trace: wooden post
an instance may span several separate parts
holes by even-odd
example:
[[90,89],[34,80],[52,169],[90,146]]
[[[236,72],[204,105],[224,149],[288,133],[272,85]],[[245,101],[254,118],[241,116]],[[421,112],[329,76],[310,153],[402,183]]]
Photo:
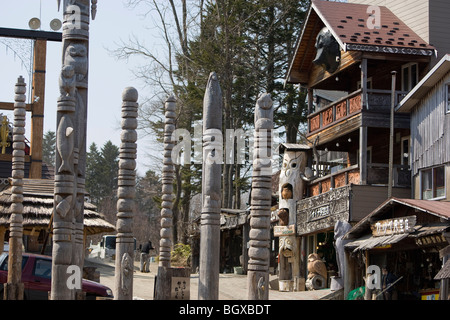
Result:
[[37,39],[34,44],[34,64],[31,101],[32,105],[31,126],[31,148],[30,152],[31,156],[31,163],[30,167],[29,178],[36,179],[40,179],[42,176],[42,153],[43,137],[44,115],[45,86],[46,64],[46,59],[47,41]]
[[360,177],[360,184],[363,185],[367,184],[367,161],[368,163],[367,154],[367,144],[368,128],[365,126],[361,126],[359,129],[359,150],[360,154],[359,155]]
[[13,136],[12,180],[12,199],[10,222],[10,231],[8,269],[8,277],[5,286],[5,299],[10,300],[23,300],[24,289],[24,285],[21,281],[22,273],[22,248],[23,226],[23,186],[25,154],[25,121],[26,117],[25,100],[26,85],[23,77],[19,77],[15,87],[14,121]]
[[393,177],[393,159],[394,131],[394,120],[395,96],[396,73],[396,71],[392,71],[391,73],[392,77],[391,90],[391,99],[390,122],[390,129],[389,152],[389,163],[388,184],[388,199],[392,197]]
[[[84,261],[84,245],[83,240],[86,151],[86,127],[87,119],[89,24],[91,11],[89,0],[64,0],[63,15],[63,49],[62,68],[59,81],[60,93],[57,106],[56,160],[55,177],[55,190],[53,222],[52,281],[50,296],[52,300],[59,300],[82,299],[81,277]],[[93,0],[92,15],[95,16],[96,5]]]
[[115,285],[114,300],[132,300],[133,296],[134,247],[134,241],[132,229],[134,200],[136,179],[135,179],[137,139],[137,123],[138,105],[137,101],[138,97],[138,93],[135,88],[129,87],[124,90],[122,97],[122,128],[119,161],[118,186],[117,197],[118,197],[117,208],[117,223],[116,227],[117,233],[116,243],[115,278]]
[[222,94],[217,75],[213,72],[209,77],[203,103],[203,161],[202,184],[202,203],[200,241],[200,254],[198,300],[218,300],[219,287],[220,234],[221,187],[221,166],[223,162],[222,119]]
[[270,94],[264,94],[257,100],[255,111],[255,132],[252,183],[251,201],[250,240],[248,274],[248,300],[268,300],[269,296],[269,292],[268,288],[269,284],[270,246],[270,226],[271,204],[272,150],[273,110]]
[[176,106],[175,98],[171,96],[165,101],[165,116],[164,139],[164,156],[163,163],[162,186],[162,198],[160,242],[160,249],[159,266],[164,267],[170,267],[171,253],[173,245],[173,213],[172,209],[174,196],[173,194],[174,164],[173,160],[177,155],[172,156],[172,152],[174,145],[174,141],[172,136],[175,130]]
[[361,109],[363,110],[367,110],[368,108],[368,101],[367,82],[367,58],[363,58],[361,62]]

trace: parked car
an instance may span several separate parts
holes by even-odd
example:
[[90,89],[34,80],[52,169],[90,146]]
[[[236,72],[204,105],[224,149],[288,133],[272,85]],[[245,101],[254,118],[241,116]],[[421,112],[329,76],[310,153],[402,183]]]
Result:
[[[51,289],[51,273],[52,261],[51,257],[42,255],[27,253],[23,253],[22,264],[22,281],[24,284],[24,299],[29,300],[48,300],[48,293]],[[82,279],[82,289],[86,294],[86,300],[93,300],[97,297],[113,298],[112,290],[108,287],[99,283],[90,280]],[[0,256],[0,299],[3,299],[3,284],[7,282],[8,264],[9,252],[3,252]]]
[[8,252],[9,250],[9,242],[4,241],[4,246],[3,250],[4,252]]

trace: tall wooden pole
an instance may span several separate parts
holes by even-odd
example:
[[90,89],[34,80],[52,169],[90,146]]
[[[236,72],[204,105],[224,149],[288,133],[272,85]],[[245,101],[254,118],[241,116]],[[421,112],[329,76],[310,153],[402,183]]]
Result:
[[46,61],[47,41],[39,39],[34,42],[34,67],[32,93],[31,99],[32,99],[31,135],[31,148],[30,152],[31,156],[31,160],[29,178],[38,179],[42,178],[42,149],[43,141],[44,119],[45,82],[46,70]]
[[164,154],[162,180],[162,199],[160,241],[160,249],[159,266],[168,268],[170,267],[171,253],[173,245],[173,213],[172,209],[174,196],[173,195],[174,165],[172,154],[174,143],[172,136],[175,129],[176,105],[175,98],[171,96],[165,101],[165,116],[164,139]]
[[273,120],[273,113],[272,102],[270,94],[264,94],[258,99],[255,110],[255,135],[253,155],[253,170],[252,177],[250,235],[250,241],[248,271],[248,299],[253,300],[268,300],[269,295],[268,290],[269,278],[270,236],[271,190],[272,164],[271,160]]
[[5,286],[5,299],[10,300],[23,300],[24,289],[24,285],[21,281],[22,269],[22,248],[23,226],[23,180],[24,176],[25,146],[25,121],[26,117],[25,100],[26,85],[23,77],[19,77],[15,87],[14,119],[13,138],[12,176],[12,200],[10,222],[10,231],[8,269],[8,277]]
[[[62,68],[59,82],[60,94],[57,104],[56,166],[55,171],[55,189],[53,223],[52,279],[51,294],[51,300],[82,299],[81,280],[84,261],[84,242],[83,244],[86,149],[87,102],[88,94],[88,60],[89,38],[89,24],[91,11],[90,0],[64,0],[63,11],[63,41]],[[92,15],[95,16],[97,0],[93,0]]]
[[388,199],[392,197],[393,179],[393,156],[394,134],[394,119],[395,99],[395,95],[396,75],[396,71],[392,71],[391,73],[392,77],[391,84],[391,99],[390,122],[390,129],[389,152],[389,167],[388,180],[389,178],[388,185]]
[[210,74],[206,88],[203,105],[203,161],[202,184],[202,205],[200,239],[200,254],[198,300],[217,300],[219,289],[220,231],[221,189],[221,166],[223,162],[222,117],[222,94],[217,75],[214,72]]
[[118,190],[117,194],[118,198],[117,207],[117,227],[115,272],[115,285],[114,300],[132,300],[133,296],[134,245],[134,241],[132,229],[133,217],[133,211],[135,191],[136,148],[137,134],[136,130],[137,126],[138,102],[137,104],[138,93],[135,88],[129,87],[124,90],[122,97],[123,101],[122,108],[122,128],[119,158]]

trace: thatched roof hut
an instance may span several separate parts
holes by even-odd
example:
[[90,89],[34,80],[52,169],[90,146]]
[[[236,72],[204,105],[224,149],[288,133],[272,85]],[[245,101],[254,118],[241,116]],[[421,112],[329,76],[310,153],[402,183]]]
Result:
[[[24,184],[23,189],[23,219],[24,233],[35,233],[32,231],[39,231],[43,229],[47,229],[49,225],[53,208],[54,184],[54,180],[44,179],[23,179]],[[97,211],[97,207],[91,203],[85,202],[84,207],[84,232],[86,236],[102,233],[109,233],[115,231],[115,227],[105,220],[104,216]],[[0,192],[0,227],[8,228],[9,223],[11,200],[11,185]]]

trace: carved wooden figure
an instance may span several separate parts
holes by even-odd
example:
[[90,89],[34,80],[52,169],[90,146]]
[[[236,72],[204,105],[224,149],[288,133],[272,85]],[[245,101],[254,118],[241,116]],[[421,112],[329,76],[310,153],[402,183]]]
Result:
[[269,296],[268,287],[269,283],[270,231],[271,200],[272,154],[273,109],[270,94],[264,94],[257,100],[255,111],[255,132],[252,181],[251,204],[251,213],[249,241],[250,247],[248,253],[249,257],[248,268],[248,298],[251,300],[268,300]]
[[[53,223],[52,282],[50,299],[58,300],[82,299],[81,279],[77,279],[74,284],[68,277],[73,276],[68,270],[68,266],[77,266],[81,275],[82,273],[84,261],[84,245],[83,241],[84,221],[83,213],[85,192],[86,136],[88,85],[88,58],[89,26],[91,9],[89,0],[63,0],[63,23],[62,68],[59,82],[61,94],[57,102],[56,158],[55,187]],[[93,17],[97,1],[93,1]],[[57,0],[59,10],[61,1]]]
[[162,199],[160,241],[160,249],[159,266],[164,267],[170,267],[171,252],[173,247],[173,229],[173,214],[172,209],[174,196],[173,193],[174,165],[172,154],[174,143],[172,135],[175,130],[176,104],[174,96],[170,96],[165,103],[165,117],[164,140],[164,154],[162,180]]
[[223,162],[222,115],[222,93],[216,73],[212,72],[209,77],[203,103],[203,161],[202,184],[202,205],[200,239],[200,250],[199,277],[198,300],[217,300],[219,290],[220,228],[221,194],[221,166]]
[[[301,173],[304,172],[307,160],[306,152],[300,151],[286,150],[284,153],[282,167],[279,180],[279,213],[280,220],[279,224],[287,226],[296,224],[296,207],[297,201],[301,199],[303,194],[304,182],[301,177]],[[291,235],[287,236],[280,236],[279,243],[279,280],[290,280],[294,281],[294,279],[300,277],[300,263],[299,240],[296,235]],[[295,284],[293,287],[298,288]]]
[[135,179],[137,140],[137,136],[138,94],[137,89],[130,87],[126,87],[122,94],[122,124],[121,141],[119,157],[118,189],[117,194],[118,199],[117,204],[117,221],[116,226],[117,236],[116,241],[115,284],[114,299],[119,300],[131,300],[133,296],[133,279],[134,241],[132,229],[134,200],[136,179]]
[[12,176],[12,200],[9,231],[10,231],[9,245],[8,274],[7,282],[5,285],[4,298],[8,300],[23,300],[24,290],[24,285],[21,281],[22,269],[22,248],[23,226],[23,189],[25,146],[25,121],[26,117],[25,100],[26,85],[23,77],[19,76],[15,89],[14,117],[13,138]]

